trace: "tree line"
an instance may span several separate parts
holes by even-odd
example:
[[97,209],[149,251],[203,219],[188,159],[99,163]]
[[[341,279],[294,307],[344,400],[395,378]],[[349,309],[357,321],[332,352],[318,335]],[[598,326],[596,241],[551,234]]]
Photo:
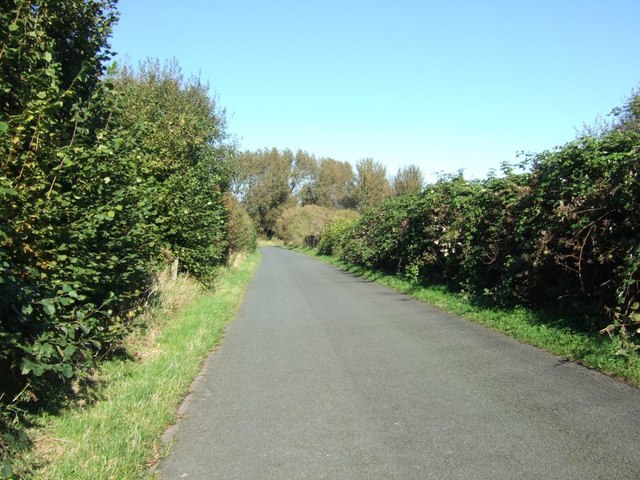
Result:
[[412,165],[399,169],[397,173],[389,179],[384,165],[368,157],[356,162],[355,169],[349,162],[326,158],[320,158],[299,149],[295,154],[290,149],[280,150],[275,148],[255,151],[240,152],[234,157],[232,189],[242,202],[250,216],[255,220],[261,233],[269,238],[278,232],[276,226],[284,217],[289,217],[298,209],[311,206],[322,207],[313,211],[322,212],[337,210],[348,210],[362,212],[392,196],[404,195],[421,190],[424,185],[424,177],[419,167]]

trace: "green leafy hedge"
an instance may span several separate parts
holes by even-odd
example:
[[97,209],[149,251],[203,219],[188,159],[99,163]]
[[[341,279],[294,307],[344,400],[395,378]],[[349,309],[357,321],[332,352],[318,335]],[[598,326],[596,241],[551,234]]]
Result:
[[253,252],[257,247],[257,227],[255,223],[238,200],[228,192],[226,196],[226,201],[228,213],[227,228],[227,240],[229,244],[229,252]]
[[447,176],[426,188],[422,193],[390,200],[367,212],[355,226],[327,230],[319,246],[323,252],[332,253],[351,263],[393,272],[418,280],[445,284],[454,289],[466,291],[478,300],[501,304],[517,303],[537,307],[551,307],[581,318],[580,326],[585,329],[618,329],[630,336],[639,325],[640,275],[640,181],[638,177],[640,164],[639,96],[634,96],[617,114],[615,123],[597,135],[586,135],[560,148],[532,156],[523,163],[521,174],[506,166],[502,176],[493,175],[483,181],[467,181],[460,175]]
[[[110,56],[108,38],[117,14],[114,0],[8,0],[0,6],[0,252],[0,428],[11,432],[17,411],[30,402],[55,398],[71,381],[92,367],[97,359],[113,350],[136,321],[136,307],[150,286],[151,274],[169,259],[180,258],[180,267],[205,284],[211,283],[228,254],[227,228],[228,212],[225,204],[227,147],[224,116],[198,79],[184,80],[175,64],[164,67],[150,61],[135,71],[126,68],[107,73],[103,67]],[[13,436],[0,437],[0,457],[5,457],[10,438],[22,438],[16,430]]]
[[345,245],[350,241],[353,230],[358,222],[358,218],[335,218],[327,224],[322,232],[317,248],[319,254],[341,257],[343,253]]

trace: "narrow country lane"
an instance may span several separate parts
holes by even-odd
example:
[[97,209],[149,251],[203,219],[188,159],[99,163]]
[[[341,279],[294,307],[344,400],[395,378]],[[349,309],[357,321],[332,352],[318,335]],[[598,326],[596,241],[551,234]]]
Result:
[[640,479],[640,391],[605,376],[441,312],[375,284],[356,278],[304,255],[277,248],[263,248],[262,260],[236,321],[229,326],[222,347],[209,358],[204,372],[184,408],[184,417],[175,428],[172,452],[160,467],[163,479],[441,479],[560,479]]

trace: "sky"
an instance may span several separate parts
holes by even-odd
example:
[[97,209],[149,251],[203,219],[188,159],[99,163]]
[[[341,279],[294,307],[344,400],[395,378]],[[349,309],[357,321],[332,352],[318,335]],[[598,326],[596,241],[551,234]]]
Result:
[[463,169],[468,178],[482,178],[505,162],[518,162],[518,152],[537,153],[572,141],[583,128],[622,104],[640,85],[640,0],[458,0],[443,1],[277,0],[119,0],[120,19],[110,40],[118,61],[135,65],[148,58],[176,59],[186,75],[197,75],[210,85],[210,93],[227,112],[228,131],[245,151],[271,147],[303,151],[352,163],[368,157],[385,165],[390,176],[409,164],[418,165],[428,179]]

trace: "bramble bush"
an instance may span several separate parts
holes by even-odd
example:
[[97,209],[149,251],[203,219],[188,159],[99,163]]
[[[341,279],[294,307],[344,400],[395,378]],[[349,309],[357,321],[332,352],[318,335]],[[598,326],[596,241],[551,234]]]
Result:
[[317,248],[319,254],[341,257],[346,243],[351,237],[352,230],[358,222],[358,217],[352,218],[344,217],[342,218],[335,218],[328,222],[321,234]]
[[525,158],[519,173],[509,166],[504,167],[502,176],[491,175],[485,180],[466,181],[461,174],[446,176],[417,194],[391,199],[366,212],[361,220],[338,233],[328,227],[319,247],[322,252],[337,255],[346,261],[370,268],[381,269],[421,281],[444,284],[455,290],[463,290],[479,301],[502,305],[522,304],[538,308],[553,308],[580,318],[578,327],[587,330],[603,329],[622,334],[629,349],[634,349],[640,322],[638,303],[640,296],[640,181],[638,177],[640,149],[640,101],[637,94],[622,108],[617,110],[615,120],[609,128],[595,135],[585,135],[559,148]]

